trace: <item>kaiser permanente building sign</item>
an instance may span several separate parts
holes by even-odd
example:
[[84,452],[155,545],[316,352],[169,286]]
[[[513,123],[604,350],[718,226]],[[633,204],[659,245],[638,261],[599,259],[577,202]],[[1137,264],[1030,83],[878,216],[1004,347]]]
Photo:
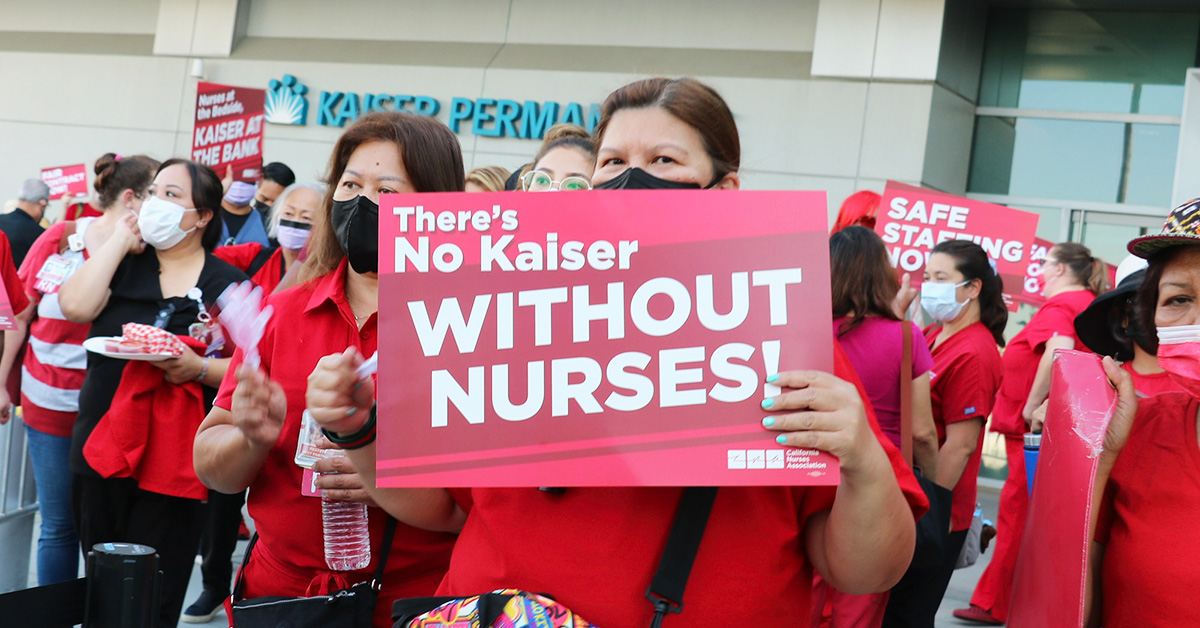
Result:
[[[460,132],[460,127],[469,124],[473,135],[488,137],[509,137],[527,139],[541,139],[549,128],[556,123],[570,123],[593,130],[600,118],[599,104],[591,104],[586,111],[580,103],[562,104],[550,101],[543,102],[485,98],[472,99],[455,97],[451,99],[448,111],[448,126],[456,134]],[[442,102],[433,97],[382,93],[365,93],[320,91],[316,101],[315,125],[341,127],[372,111],[402,111],[434,117],[442,110]],[[270,81],[265,100],[265,120],[270,123],[301,126],[308,125],[309,89],[292,75],[288,74]]]

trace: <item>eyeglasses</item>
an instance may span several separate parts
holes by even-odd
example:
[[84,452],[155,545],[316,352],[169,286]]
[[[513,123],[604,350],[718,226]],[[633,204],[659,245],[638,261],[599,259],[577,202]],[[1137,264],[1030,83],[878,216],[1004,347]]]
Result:
[[556,181],[546,172],[539,170],[532,170],[521,177],[522,191],[542,192],[551,191],[576,191],[593,189],[590,183],[585,177],[574,176],[566,177],[560,181]]
[[1051,258],[1047,257],[1039,261],[1039,266],[1044,267],[1049,265],[1058,263],[1057,261]]

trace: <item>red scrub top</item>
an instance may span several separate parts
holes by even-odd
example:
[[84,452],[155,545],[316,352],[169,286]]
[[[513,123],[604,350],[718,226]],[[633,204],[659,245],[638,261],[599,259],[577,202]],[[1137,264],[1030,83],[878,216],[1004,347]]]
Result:
[[1090,290],[1077,290],[1058,294],[1047,301],[1028,323],[1008,344],[1003,355],[1003,379],[995,405],[991,430],[1011,436],[1020,436],[1028,430],[1022,413],[1033,385],[1040,360],[1045,350],[1046,341],[1055,336],[1068,337],[1076,342],[1077,348],[1083,348],[1075,334],[1074,318],[1094,300],[1095,296]]
[[1104,492],[1095,539],[1106,546],[1102,569],[1103,625],[1107,628],[1161,628],[1196,625],[1200,612],[1200,596],[1196,596],[1196,583],[1200,581],[1200,543],[1196,542],[1193,522],[1200,518],[1200,445],[1197,440],[1196,419],[1200,404],[1185,393],[1165,393],[1141,401],[1129,439],[1119,455]]
[[[265,294],[273,294],[281,281],[285,272],[283,256],[281,247],[276,247],[260,268],[256,270],[251,279],[254,283],[262,288]],[[263,250],[262,244],[255,242],[218,247],[213,251],[215,255],[247,273],[254,261]]]
[[[260,537],[250,560],[267,562],[265,569],[247,569],[247,595],[305,595],[304,586],[311,580],[316,584],[330,573],[324,561],[321,499],[301,495],[302,470],[294,461],[308,378],[320,358],[353,346],[368,357],[375,351],[377,340],[377,316],[373,314],[359,331],[345,294],[346,260],[334,272],[271,296],[270,300],[276,314],[267,326],[259,348],[263,367],[286,394],[288,411],[281,435],[249,489],[247,505]],[[376,616],[377,624],[389,626],[390,602],[398,597],[430,596],[445,572],[456,535],[426,531],[399,524],[391,551]],[[379,508],[368,508],[373,561],[366,569],[344,573],[350,583],[369,580],[376,566],[387,514]],[[243,358],[242,349],[237,349],[214,405],[228,410],[237,381],[235,373]],[[252,582],[255,572],[288,574],[271,578],[270,582]]]
[[1121,368],[1130,374],[1139,397],[1152,397],[1165,392],[1184,392],[1184,390],[1173,381],[1165,371],[1151,374],[1140,374],[1133,369],[1132,361],[1128,361],[1121,364]]
[[965,530],[970,526],[976,503],[978,473],[981,461],[984,432],[982,425],[992,410],[1002,378],[1003,366],[997,345],[991,332],[980,322],[976,322],[950,337],[939,345],[933,346],[943,326],[936,325],[926,328],[925,337],[931,349],[934,365],[930,373],[932,411],[938,433],[939,447],[946,442],[946,424],[978,419],[981,427],[976,445],[958,482],[953,490],[951,531]]
[[[594,624],[604,627],[633,627],[650,625],[653,607],[643,596],[656,570],[682,492],[681,488],[571,488],[558,495],[531,488],[501,489],[449,489],[456,502],[469,514],[439,595],[471,595],[509,586],[549,594]],[[813,571],[805,555],[802,530],[812,514],[830,509],[836,492],[834,487],[723,487],[719,491],[685,592],[683,614],[677,619],[668,616],[665,624],[698,628],[752,625],[807,627]],[[925,497],[898,451],[883,436],[868,405],[868,414],[873,430],[887,452],[907,501],[918,515],[928,507]],[[835,349],[835,374],[856,384],[862,397],[867,397],[843,351]]]

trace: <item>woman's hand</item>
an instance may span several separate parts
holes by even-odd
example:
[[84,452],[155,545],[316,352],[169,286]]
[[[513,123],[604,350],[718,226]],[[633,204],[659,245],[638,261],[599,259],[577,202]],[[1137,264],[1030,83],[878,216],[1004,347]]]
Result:
[[149,363],[164,371],[164,377],[169,383],[178,385],[196,381],[204,369],[203,359],[192,350],[188,349],[179,357]]
[[[367,492],[363,479],[349,458],[341,455],[321,459],[314,463],[312,470],[321,475],[316,481],[317,488],[321,489],[323,496],[329,499],[339,501],[351,501],[361,503],[374,507],[379,506]],[[335,445],[322,436],[317,440],[316,445],[323,449],[338,449]]]
[[253,444],[269,448],[275,444],[282,430],[287,409],[286,397],[280,385],[268,378],[265,371],[242,365],[237,372],[238,385],[232,397],[230,410],[233,424],[242,431],[246,438]]
[[1119,367],[1111,357],[1104,357],[1102,363],[1105,373],[1111,383],[1117,391],[1117,399],[1114,414],[1108,426],[1103,443],[1104,453],[1114,457],[1123,448],[1128,440],[1138,407],[1136,392],[1130,374]]
[[339,354],[333,354],[323,357],[309,377],[306,395],[306,405],[311,416],[324,428],[338,434],[350,434],[361,428],[368,418],[368,413],[374,402],[375,386],[371,377],[360,380],[355,371],[364,359],[353,346]]
[[143,252],[146,246],[142,239],[137,222],[138,216],[131,212],[120,219],[114,227],[112,234],[106,244],[117,247],[122,251],[122,255],[129,253],[137,254]]
[[1031,432],[1036,433],[1041,433],[1043,430],[1045,420],[1047,412],[1048,400],[1045,400],[1032,414],[1031,419],[1028,424]]
[[788,371],[769,378],[768,382],[787,390],[762,402],[763,409],[780,414],[764,418],[762,423],[766,429],[781,432],[777,440],[780,444],[799,448],[818,449],[836,456],[843,471],[852,473],[864,467],[870,446],[879,449],[878,442],[870,428],[862,401],[855,386],[831,374],[818,371]]

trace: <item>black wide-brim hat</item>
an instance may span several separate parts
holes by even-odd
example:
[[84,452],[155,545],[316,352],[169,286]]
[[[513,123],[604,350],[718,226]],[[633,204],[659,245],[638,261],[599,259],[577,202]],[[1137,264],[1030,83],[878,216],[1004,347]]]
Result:
[[1147,259],[1162,250],[1173,246],[1193,244],[1200,244],[1200,197],[1186,202],[1172,210],[1168,216],[1160,233],[1136,238],[1130,241],[1127,247],[1130,253]]
[[1133,359],[1133,352],[1131,347],[1113,336],[1113,327],[1111,317],[1123,315],[1124,311],[1118,308],[1128,298],[1135,294],[1145,278],[1146,269],[1131,274],[1123,279],[1117,287],[1095,298],[1091,304],[1074,319],[1074,326],[1077,336],[1087,348],[1100,355],[1110,356],[1121,361],[1127,361]]

